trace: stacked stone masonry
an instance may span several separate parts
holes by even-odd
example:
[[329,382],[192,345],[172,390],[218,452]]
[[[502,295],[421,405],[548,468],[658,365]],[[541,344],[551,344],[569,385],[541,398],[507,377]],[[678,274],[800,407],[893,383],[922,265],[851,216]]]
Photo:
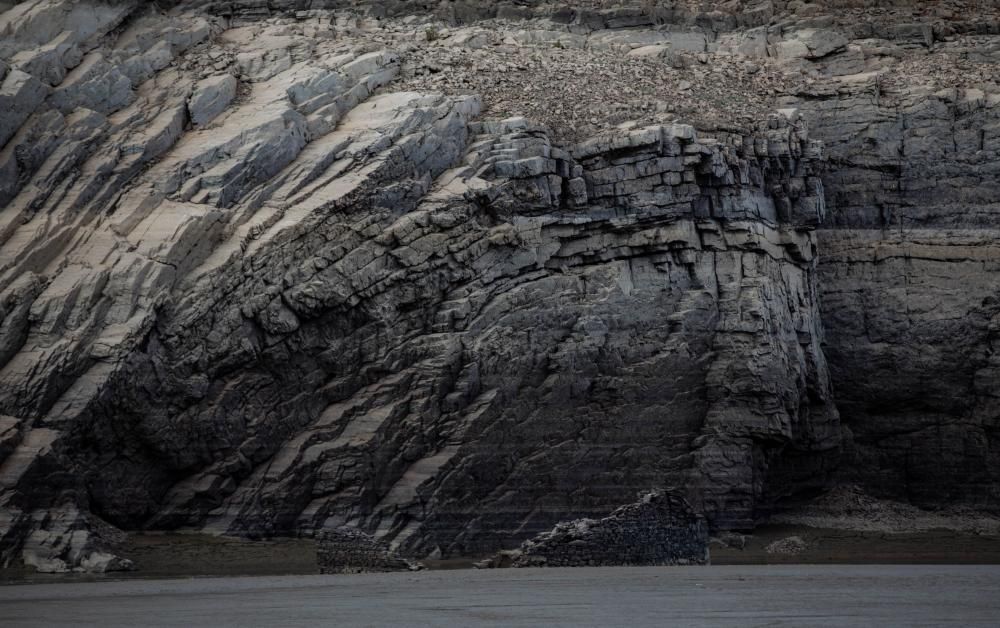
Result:
[[321,531],[316,535],[317,555],[317,562],[320,573],[329,574],[343,574],[419,570],[419,564],[408,561],[395,554],[389,547],[387,543],[359,530],[351,528],[340,528]]
[[703,517],[695,514],[682,496],[668,491],[654,491],[646,494],[636,503],[620,507],[603,519],[583,519],[559,524],[552,530],[527,541],[512,556],[511,567],[535,567],[539,566],[560,567],[640,565],[651,566],[690,565],[704,565],[709,563],[708,527]]

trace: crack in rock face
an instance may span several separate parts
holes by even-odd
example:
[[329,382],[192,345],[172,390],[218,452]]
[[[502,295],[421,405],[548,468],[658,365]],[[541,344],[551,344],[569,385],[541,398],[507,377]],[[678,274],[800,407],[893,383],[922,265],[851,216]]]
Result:
[[132,566],[115,552],[124,530],[195,530],[257,539],[338,532],[393,556],[469,557],[508,550],[569,520],[598,521],[650,491],[665,491],[713,530],[750,530],[784,504],[843,482],[927,508],[955,504],[1000,511],[1000,431],[994,351],[1000,313],[996,291],[1000,100],[994,69],[1000,58],[1000,20],[985,7],[978,16],[901,2],[895,9],[859,8],[852,2],[632,3],[330,2],[118,3],[35,0],[0,3],[0,559],[49,571],[104,571]]

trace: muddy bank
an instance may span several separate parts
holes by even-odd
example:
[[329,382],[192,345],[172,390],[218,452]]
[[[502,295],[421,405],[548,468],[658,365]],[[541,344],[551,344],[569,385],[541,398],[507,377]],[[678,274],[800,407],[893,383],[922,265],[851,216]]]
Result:
[[131,534],[120,553],[134,562],[134,571],[99,574],[40,574],[26,568],[0,569],[0,583],[33,582],[96,581],[109,580],[206,576],[240,576],[297,575],[318,573],[316,564],[315,545],[311,539],[277,539],[265,541],[249,541],[244,539],[197,534]]
[[[752,536],[746,537],[746,545],[741,549],[713,544],[710,549],[712,565],[764,564],[1000,564],[1000,536],[955,531],[942,529],[900,533],[821,528],[787,525],[769,525],[757,529]],[[779,544],[790,538],[801,539],[802,545],[795,551],[788,551]]]
[[[712,565],[804,564],[1000,564],[1000,535],[940,530],[898,533],[817,528],[791,525],[769,525],[757,529],[753,535],[745,537],[744,548],[711,545]],[[99,575],[77,574],[39,574],[24,568],[0,570],[0,583],[32,583],[219,576],[305,575],[318,573],[314,542],[308,539],[280,539],[268,541],[254,541],[197,534],[143,534],[130,536],[122,553],[135,562],[136,570]],[[432,570],[471,569],[477,557],[422,561]],[[781,542],[790,538],[802,539],[801,545]]]

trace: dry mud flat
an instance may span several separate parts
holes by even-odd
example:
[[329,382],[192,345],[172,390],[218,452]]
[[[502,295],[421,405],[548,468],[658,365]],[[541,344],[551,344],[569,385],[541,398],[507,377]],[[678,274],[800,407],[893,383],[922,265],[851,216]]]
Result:
[[164,580],[0,587],[0,614],[6,627],[50,625],[151,626],[197,625],[230,626],[394,625],[399,626],[667,626],[995,626],[1000,612],[1000,566],[835,566],[778,565],[695,568],[593,568],[530,570],[447,571],[326,577],[306,576]]

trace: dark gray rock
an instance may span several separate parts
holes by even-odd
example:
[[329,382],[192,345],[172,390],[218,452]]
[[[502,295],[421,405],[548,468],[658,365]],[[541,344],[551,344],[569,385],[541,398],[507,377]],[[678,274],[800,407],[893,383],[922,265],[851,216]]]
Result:
[[1000,147],[993,137],[1000,121],[1000,96],[977,89],[929,89],[898,84],[887,86],[872,76],[843,85],[836,93],[814,93],[796,102],[815,137],[824,140],[827,155],[837,166],[824,176],[828,219],[817,233],[822,254],[818,268],[827,356],[845,432],[846,461],[840,473],[846,481],[859,482],[876,495],[900,499],[931,508],[950,503],[972,504],[996,511],[1000,506],[1000,441],[994,392],[1000,384],[994,352],[1000,304],[996,297],[1000,232]]
[[704,518],[696,514],[680,493],[660,489],[643,495],[638,502],[620,507],[606,517],[599,519],[582,519],[558,524],[552,530],[525,541],[517,552],[511,555],[511,567],[525,567],[622,566],[705,565],[709,564],[708,527]]
[[413,571],[421,569],[422,565],[402,558],[392,551],[387,543],[357,529],[342,527],[337,529],[320,531],[316,536],[317,560],[320,573],[329,574],[342,574],[405,571]]
[[[994,350],[999,305],[994,293],[1000,169],[992,35],[1000,31],[988,6],[970,16],[920,11],[903,2],[892,13],[825,3],[693,4],[408,2],[182,2],[165,14],[146,3],[42,1],[12,5],[0,21],[0,319],[0,552],[3,560],[70,569],[117,565],[98,528],[199,529],[258,538],[351,526],[411,555],[480,555],[512,547],[562,521],[600,517],[642,488],[675,485],[714,530],[751,529],[785,499],[820,492],[838,477],[928,506],[959,502],[997,510],[1000,469]],[[485,102],[435,77],[474,75],[482,51],[512,56],[506,73],[531,73],[579,55],[606,63],[590,82],[647,84],[634,71],[661,62],[706,107],[754,113],[712,117],[711,134],[675,121],[667,103],[631,98],[642,119],[623,118],[602,100],[589,109],[607,131],[570,146],[534,122],[479,111],[538,99],[559,108],[589,92],[561,92],[546,80],[516,97]],[[768,101],[748,108],[725,90],[760,78],[750,93]],[[544,20],[459,29],[446,25],[495,17]],[[401,74],[409,91],[391,87]]]

